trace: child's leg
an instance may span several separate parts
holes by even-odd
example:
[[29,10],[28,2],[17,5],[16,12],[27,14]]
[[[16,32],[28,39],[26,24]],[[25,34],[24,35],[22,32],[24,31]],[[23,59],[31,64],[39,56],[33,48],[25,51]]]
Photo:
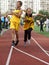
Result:
[[16,36],[16,40],[19,40],[18,31],[15,31]]
[[14,45],[17,45],[19,41],[19,38],[18,31],[15,31],[16,37],[16,44]]
[[15,46],[16,42],[16,35],[18,40],[18,37],[17,35],[19,35],[15,33],[17,33],[16,30],[17,30],[16,27],[15,22],[11,22],[10,25],[10,29],[12,29],[12,43],[14,44],[11,44]]
[[15,31],[13,28],[12,30],[12,42],[13,44],[12,45],[16,46],[18,43],[19,42],[18,31]]
[[14,47],[15,43],[15,31],[16,30],[12,29],[12,44]]
[[15,40],[15,31],[16,30],[12,29],[12,40],[16,41]]
[[31,30],[32,32],[31,27],[28,31],[28,40],[32,39],[31,38]]
[[31,33],[31,29],[28,29],[28,42],[30,45]]
[[24,33],[24,43],[26,47],[27,37],[27,30],[25,30]]

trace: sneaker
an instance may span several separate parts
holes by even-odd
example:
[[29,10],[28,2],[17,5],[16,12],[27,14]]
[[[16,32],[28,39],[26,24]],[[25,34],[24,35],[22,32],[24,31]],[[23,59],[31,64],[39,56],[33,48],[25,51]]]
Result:
[[12,46],[15,46],[15,41],[12,41]]
[[26,47],[26,42],[24,42],[24,47]]
[[15,46],[17,46],[19,42],[19,40],[17,40],[15,44]]
[[30,40],[28,40],[28,44],[30,44]]

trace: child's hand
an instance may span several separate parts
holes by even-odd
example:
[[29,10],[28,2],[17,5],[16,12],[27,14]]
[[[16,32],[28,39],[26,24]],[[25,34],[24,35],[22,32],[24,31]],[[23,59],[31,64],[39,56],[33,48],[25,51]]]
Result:
[[24,19],[25,22],[29,23],[30,21],[28,19]]
[[22,11],[18,12],[20,13],[12,12],[13,16],[14,14],[15,16],[20,18],[22,13]]
[[21,10],[18,14],[18,17],[21,17],[22,12]]
[[31,21],[27,20],[28,23],[31,23],[29,22]]

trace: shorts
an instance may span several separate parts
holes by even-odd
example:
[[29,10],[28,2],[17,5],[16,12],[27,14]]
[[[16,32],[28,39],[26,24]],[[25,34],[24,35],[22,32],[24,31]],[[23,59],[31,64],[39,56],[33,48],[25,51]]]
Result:
[[19,24],[15,22],[10,22],[10,29],[15,29],[17,32],[19,29]]

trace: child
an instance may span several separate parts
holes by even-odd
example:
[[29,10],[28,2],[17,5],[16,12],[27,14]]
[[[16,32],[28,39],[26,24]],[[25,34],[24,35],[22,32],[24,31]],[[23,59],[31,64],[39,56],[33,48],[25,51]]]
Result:
[[27,38],[28,40],[29,45],[30,44],[31,34],[32,29],[33,31],[34,25],[34,21],[32,16],[32,12],[31,8],[28,8],[26,11],[26,13],[24,21],[25,22],[24,27],[24,43],[26,47]]
[[15,6],[17,6],[16,11],[15,9],[12,13],[12,18],[10,20],[10,28],[12,31],[12,45],[15,46],[17,45],[19,41],[18,30],[19,30],[20,18],[22,13],[21,9],[22,3],[21,1],[17,1],[17,5]]

